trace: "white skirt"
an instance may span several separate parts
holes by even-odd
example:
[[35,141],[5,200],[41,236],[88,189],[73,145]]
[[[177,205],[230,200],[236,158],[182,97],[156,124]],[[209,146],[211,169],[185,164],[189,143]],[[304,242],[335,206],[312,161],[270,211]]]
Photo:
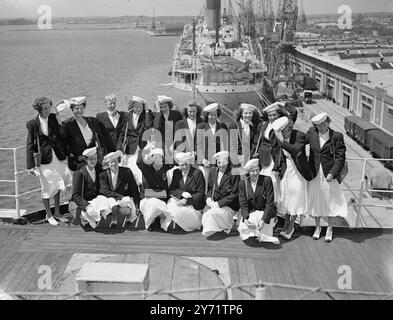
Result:
[[337,180],[335,180],[328,182],[324,176],[322,166],[320,166],[320,169],[316,178],[309,183],[309,187],[308,194],[309,192],[308,212],[310,216],[317,217],[335,217],[339,216],[344,218],[347,217],[348,212],[348,208],[347,204],[346,199]]
[[121,165],[121,166],[129,168],[132,172],[134,176],[136,182],[138,186],[142,185],[142,173],[137,164],[139,150],[139,146],[136,152],[132,155],[130,155],[124,154],[122,158]]
[[[261,231],[259,228],[253,229],[249,228],[244,222],[242,217],[241,221],[238,227],[238,231],[240,236],[243,241],[246,240],[251,237],[258,237],[258,239],[261,235]],[[248,221],[258,226],[262,226],[263,220],[264,211],[255,211],[251,213],[250,212]]]
[[39,178],[41,186],[41,195],[42,199],[47,199],[51,198],[56,195],[60,191],[64,191],[72,186],[72,176],[71,172],[68,167],[66,160],[60,161],[57,157],[55,153],[52,148],[52,162],[49,164],[42,164],[39,168],[40,173]]
[[277,204],[280,198],[280,179],[273,173],[274,163],[272,159],[268,167],[263,167],[260,173],[260,175],[269,176],[272,180],[274,192],[274,202]]
[[159,199],[155,198],[151,198],[147,199],[146,198],[141,200],[140,205],[140,209],[145,221],[145,227],[147,230],[157,217],[161,216],[161,226],[165,226],[165,223],[167,216],[170,220],[170,215],[167,209],[167,204],[163,201]]
[[278,204],[278,211],[282,214],[288,214],[294,216],[301,215],[305,215],[307,211],[308,195],[307,189],[308,187],[307,181],[303,177],[297,169],[292,159],[287,156],[286,162],[287,168],[282,179],[280,183],[280,190],[281,188],[280,196]]
[[207,237],[217,232],[225,231],[229,234],[234,224],[234,215],[237,213],[229,207],[217,208],[210,208],[208,207],[207,211],[203,213],[202,218],[202,223],[203,229],[202,234]]
[[179,206],[176,199],[171,198],[168,202],[167,208],[169,213],[165,220],[162,224],[162,229],[167,230],[169,225],[172,220],[184,230],[188,232],[200,229],[202,225],[202,213],[194,209],[192,205],[183,206]]

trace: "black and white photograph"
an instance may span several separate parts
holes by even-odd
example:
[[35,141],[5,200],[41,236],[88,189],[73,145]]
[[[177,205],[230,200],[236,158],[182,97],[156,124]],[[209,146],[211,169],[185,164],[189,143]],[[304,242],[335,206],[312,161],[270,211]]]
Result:
[[183,318],[201,316],[250,318],[252,309],[259,306],[246,304],[250,300],[393,300],[393,2],[389,0],[45,0],[0,0],[0,273],[0,300],[24,301],[116,300],[139,301],[142,319]]

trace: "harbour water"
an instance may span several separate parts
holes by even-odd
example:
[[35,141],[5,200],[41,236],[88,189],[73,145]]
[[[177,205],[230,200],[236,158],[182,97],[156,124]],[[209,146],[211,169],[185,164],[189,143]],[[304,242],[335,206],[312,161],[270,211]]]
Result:
[[[26,122],[37,115],[31,106],[37,96],[47,96],[55,104],[63,99],[78,96],[87,96],[86,116],[94,116],[105,109],[103,100],[104,96],[113,92],[118,96],[118,106],[120,110],[126,110],[126,96],[136,95],[144,98],[150,106],[154,104],[157,94],[165,94],[173,97],[178,108],[181,109],[192,97],[192,93],[184,93],[167,85],[171,80],[168,74],[173,56],[174,48],[179,39],[175,37],[151,37],[146,33],[130,29],[106,26],[106,29],[80,25],[70,29],[44,30],[17,28],[0,28],[0,108],[1,112],[0,141],[0,148],[24,146],[26,139],[27,131],[25,127]],[[0,151],[0,180],[13,179],[12,151]],[[21,207],[30,210],[41,208],[39,192],[22,198]],[[21,192],[40,187],[38,179],[24,174],[21,178]],[[13,194],[14,190],[13,184],[0,183],[0,194]],[[19,170],[26,169],[24,149],[17,153]],[[0,198],[0,208],[13,208],[14,199]]]

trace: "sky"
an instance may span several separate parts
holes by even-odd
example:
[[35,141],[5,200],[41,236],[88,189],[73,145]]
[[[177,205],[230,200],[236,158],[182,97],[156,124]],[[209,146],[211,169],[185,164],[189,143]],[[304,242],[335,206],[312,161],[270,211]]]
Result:
[[[31,18],[41,16],[38,12],[38,8],[43,5],[47,5],[51,8],[53,17],[74,17],[97,16],[106,16],[141,15],[152,16],[154,7],[156,16],[197,16],[203,7],[204,0],[0,0],[0,18],[16,18],[20,17]],[[393,12],[393,0],[302,0],[306,14],[315,14],[324,13],[337,14],[338,8],[342,5],[349,5],[354,13],[361,12]],[[272,0],[276,2],[279,0]]]

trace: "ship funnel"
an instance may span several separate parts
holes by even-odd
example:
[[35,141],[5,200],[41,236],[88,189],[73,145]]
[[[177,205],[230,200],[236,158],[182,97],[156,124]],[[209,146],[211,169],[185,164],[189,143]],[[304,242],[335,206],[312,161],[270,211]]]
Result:
[[208,28],[211,30],[218,30],[220,25],[221,17],[221,0],[206,0],[206,13]]

